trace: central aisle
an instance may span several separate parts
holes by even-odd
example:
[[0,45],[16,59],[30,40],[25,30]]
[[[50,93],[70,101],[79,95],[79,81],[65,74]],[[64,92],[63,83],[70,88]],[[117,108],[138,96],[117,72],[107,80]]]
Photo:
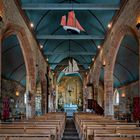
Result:
[[74,122],[72,118],[67,118],[66,126],[64,132],[62,140],[80,140],[75,126]]

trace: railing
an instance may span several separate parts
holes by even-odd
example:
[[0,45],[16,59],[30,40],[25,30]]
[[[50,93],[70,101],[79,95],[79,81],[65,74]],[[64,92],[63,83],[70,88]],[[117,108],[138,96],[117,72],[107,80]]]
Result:
[[98,115],[103,115],[104,113],[104,109],[98,104],[96,100],[93,100],[92,105],[93,110],[94,108],[95,113],[100,114]]

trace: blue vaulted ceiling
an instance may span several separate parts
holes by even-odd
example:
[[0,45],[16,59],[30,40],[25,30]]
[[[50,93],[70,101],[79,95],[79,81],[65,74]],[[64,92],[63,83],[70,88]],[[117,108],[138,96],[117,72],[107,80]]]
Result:
[[16,35],[12,35],[8,37],[3,40],[2,45],[2,77],[8,79],[13,80],[17,82],[18,82],[24,86],[26,85],[26,69],[24,60],[18,39],[17,39]]
[[[79,66],[81,71],[86,71],[92,62],[92,58],[96,56],[99,51],[97,46],[102,44],[104,40],[106,33],[108,29],[107,25],[111,22],[114,15],[120,8],[120,0],[64,0],[21,0],[20,6],[24,11],[30,22],[34,23],[34,31],[37,39],[39,43],[43,45],[42,51],[46,59],[48,58],[51,69],[55,71],[61,71],[62,67],[66,67],[68,64],[69,57],[74,58],[77,62]],[[73,37],[65,38],[64,36],[60,39],[58,39],[59,36],[64,35],[66,36],[69,35],[63,28],[60,24],[61,18],[62,16],[67,14],[70,10],[74,10],[76,17],[82,26],[85,30],[85,32],[81,32],[78,36],[80,37],[84,35],[89,39],[82,38],[84,39],[77,39]],[[47,38],[48,35],[51,35],[52,39]],[[92,36],[92,38],[88,37]]]
[[[77,62],[81,72],[86,72],[91,64],[92,63],[92,59],[98,55],[99,49],[96,47],[103,44],[108,29],[107,25],[112,22],[113,17],[120,8],[121,4],[121,0],[21,0],[20,5],[21,9],[26,13],[23,15],[29,19],[29,24],[31,21],[34,25],[33,31],[38,42],[44,46],[41,50],[45,58],[49,60],[49,64],[52,70],[59,72],[68,65],[68,61],[70,57],[75,59]],[[114,70],[114,87],[119,87],[131,82],[138,80],[138,45],[136,40],[131,36],[125,36],[122,42],[118,53]],[[3,41],[2,54],[2,75],[7,78],[18,81],[24,85],[26,81],[26,70],[22,54],[18,40],[15,36],[10,36]],[[74,35],[71,36],[64,30],[60,24],[61,18],[63,15],[67,14],[69,10],[74,10],[76,17],[82,26],[86,30],[75,37]],[[100,80],[103,81],[104,72],[102,68]]]

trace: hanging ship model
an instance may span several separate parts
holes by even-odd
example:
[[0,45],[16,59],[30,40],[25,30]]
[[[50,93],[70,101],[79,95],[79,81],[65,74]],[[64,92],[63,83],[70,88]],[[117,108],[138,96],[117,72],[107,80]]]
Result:
[[70,11],[69,13],[68,11],[68,17],[67,19],[66,15],[62,16],[61,21],[61,25],[63,26],[64,30],[65,30],[70,33],[75,34],[79,34],[81,30],[82,31],[85,31],[76,18],[75,15],[74,11]]
[[69,59],[69,64],[65,69],[64,68],[62,72],[64,72],[66,76],[67,75],[79,73],[79,69],[77,63],[73,58],[72,60],[72,64],[70,60]]

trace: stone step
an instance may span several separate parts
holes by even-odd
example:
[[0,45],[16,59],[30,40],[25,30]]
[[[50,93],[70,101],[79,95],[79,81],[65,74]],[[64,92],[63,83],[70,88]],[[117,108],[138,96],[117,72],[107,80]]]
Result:
[[64,128],[72,128],[76,129],[76,127],[74,126],[67,126]]
[[65,132],[78,132],[74,129],[69,128],[65,129],[64,133]]
[[63,135],[66,136],[64,135],[69,135],[74,136],[72,135],[77,136],[78,136],[78,133],[76,132],[66,131],[66,133],[65,131]]
[[80,140],[78,136],[63,136],[62,140]]

